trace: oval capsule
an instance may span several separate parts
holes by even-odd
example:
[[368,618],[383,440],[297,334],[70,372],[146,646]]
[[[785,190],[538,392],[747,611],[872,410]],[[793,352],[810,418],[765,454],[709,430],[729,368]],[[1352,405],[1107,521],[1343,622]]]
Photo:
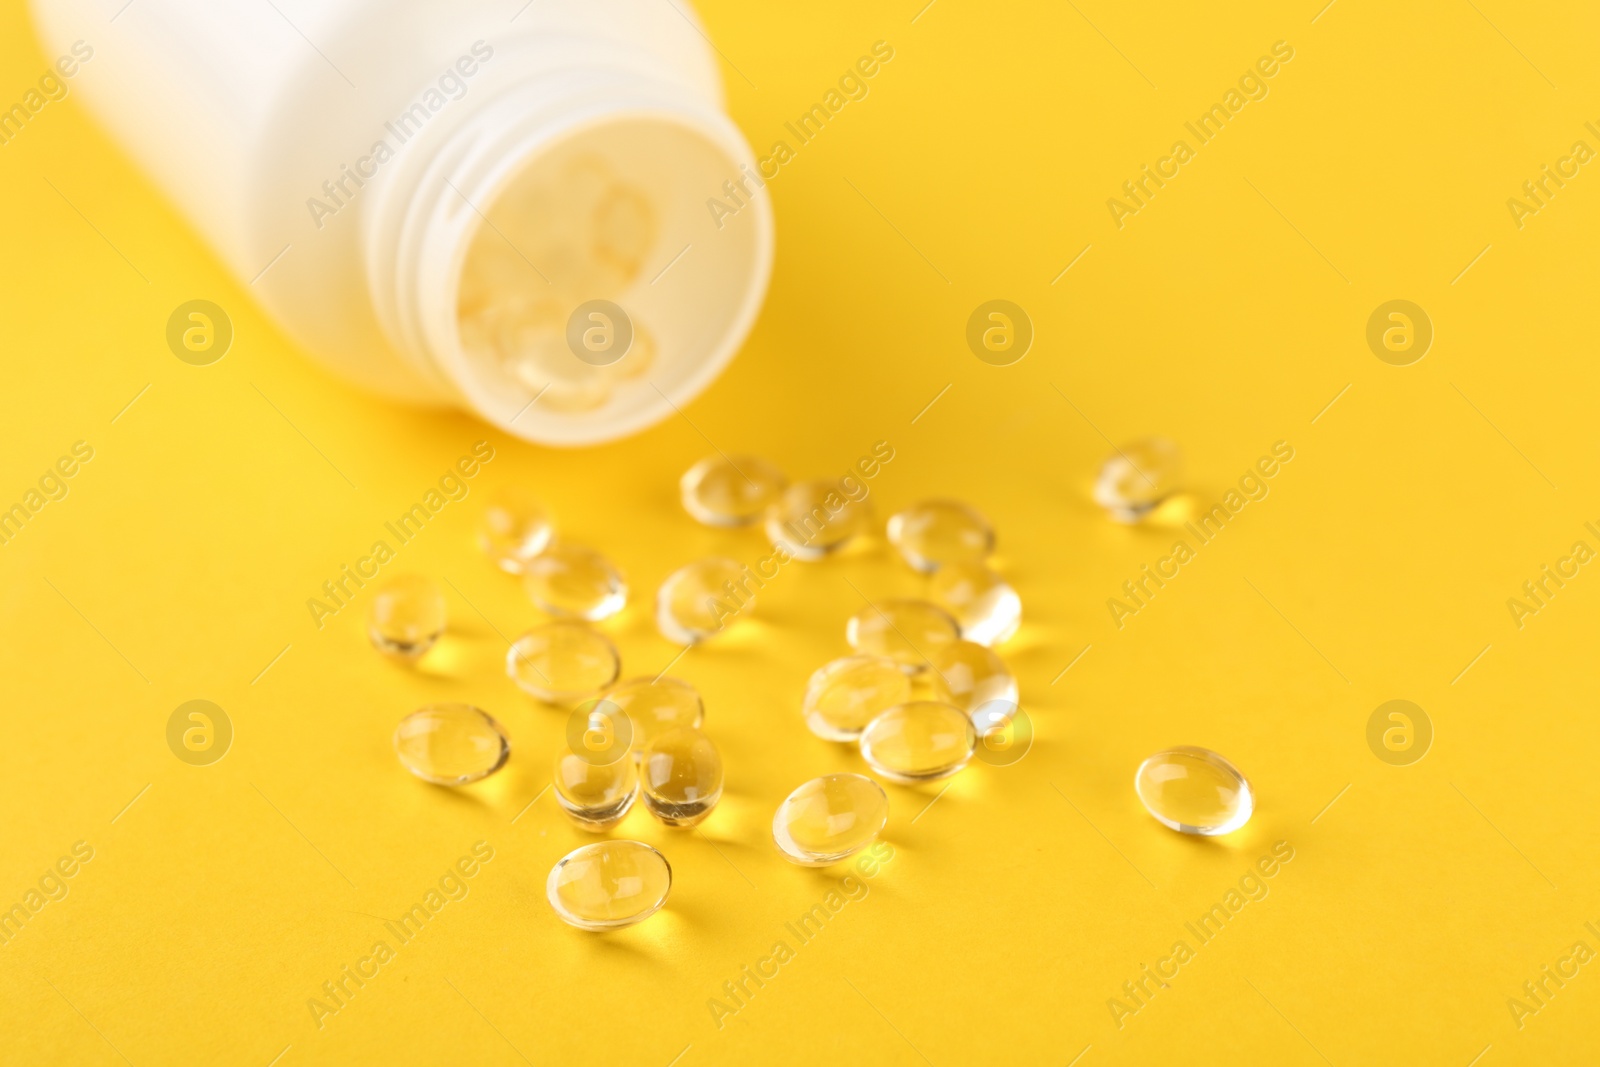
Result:
[[397,725],[392,741],[398,760],[415,776],[434,784],[455,786],[477,781],[499,770],[509,758],[510,742],[503,728],[487,713],[471,705],[451,703],[426,706],[408,715]]
[[886,709],[911,700],[912,682],[896,662],[881,656],[855,655],[834,660],[818,669],[809,680],[803,703],[803,712],[807,726],[817,736],[830,741],[851,741],[857,739],[870,721]]
[[667,901],[673,880],[670,865],[661,853],[645,843],[627,840],[608,840],[585,845],[569,853],[556,863],[547,880],[547,900],[561,920],[582,930],[601,931],[637,924],[657,912]]
[[881,786],[871,779],[859,774],[837,773],[812,779],[794,790],[779,806],[774,816],[772,827],[774,841],[781,854],[791,862],[804,866],[826,866],[854,855],[875,840],[886,824],[888,815],[888,799]]
[[945,610],[927,601],[912,599],[888,599],[864,607],[847,621],[846,640],[857,651],[894,660],[906,673],[919,673],[927,668],[928,660],[938,649],[960,638],[960,626]]
[[951,705],[933,701],[914,701],[887,710],[870,722],[859,738],[862,756],[875,772],[896,782],[915,783],[941,779],[959,772],[972,758],[977,740],[975,728],[966,713]]
[[1156,753],[1144,760],[1136,771],[1135,786],[1137,795],[1150,814],[1165,826],[1182,833],[1206,836],[1225,834],[1242,827],[1253,815],[1253,792],[1247,779],[1230,761],[1210,750],[1193,746],[1180,746]]

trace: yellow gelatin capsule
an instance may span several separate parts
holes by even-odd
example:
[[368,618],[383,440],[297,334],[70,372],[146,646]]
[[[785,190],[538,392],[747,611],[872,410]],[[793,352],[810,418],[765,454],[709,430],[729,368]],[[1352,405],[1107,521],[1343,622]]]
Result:
[[1002,659],[988,647],[966,640],[960,640],[945,646],[933,655],[931,661],[934,691],[939,700],[959,708],[970,716],[984,705],[999,701],[1015,705],[1018,699],[1018,687],[1016,679]]
[[871,516],[863,495],[853,500],[840,480],[818,480],[797,483],[789,486],[768,509],[764,521],[765,532],[774,546],[786,550],[794,559],[817,560],[844,547],[852,538],[865,531]]
[[819,737],[833,741],[851,741],[857,739],[870,721],[883,711],[911,700],[912,682],[897,662],[884,657],[871,655],[856,655],[833,660],[811,675],[804,698],[803,712],[808,728]]
[[680,483],[681,498],[685,510],[699,523],[716,527],[744,526],[756,521],[786,487],[788,481],[782,471],[767,461],[748,455],[728,457],[718,455],[701,460],[682,476]]
[[1183,475],[1182,455],[1177,445],[1165,438],[1153,437],[1129,443],[1105,461],[1094,488],[1094,500],[1119,522],[1129,523],[1138,522],[1180,488]]
[[507,652],[507,673],[521,689],[538,699],[555,704],[571,703],[595,695],[616,681],[620,671],[620,657],[613,643],[605,636],[583,622],[572,620],[559,620],[532,628],[517,639]]
[[509,739],[499,724],[484,711],[467,704],[453,703],[427,706],[407,716],[398,724],[392,739],[396,755],[405,768],[421,779],[438,785],[461,785],[479,780],[502,768],[511,753]]
[[931,572],[948,563],[982,563],[994,551],[995,537],[993,528],[986,518],[970,506],[956,501],[935,500],[921,502],[891,516],[887,524],[887,538],[911,567],[922,572]]
[[373,645],[386,654],[401,659],[414,660],[431,648],[443,633],[446,625],[446,606],[444,596],[436,583],[424,577],[412,575],[397,577],[375,592],[369,611],[368,632]]
[[641,757],[645,748],[661,734],[679,728],[700,728],[705,714],[703,700],[695,687],[685,681],[668,677],[637,678],[619,682],[606,692],[606,699],[629,720],[631,731],[631,746],[636,758]]
[[559,918],[580,929],[600,931],[625,927],[642,921],[661,909],[668,897],[673,879],[670,866],[662,853],[642,842],[626,840],[607,840],[583,846],[564,856],[553,868],[547,880],[547,899]]
[[887,824],[888,800],[883,788],[870,778],[854,773],[835,773],[810,780],[795,790],[781,803],[774,816],[772,830],[775,844],[785,858],[798,865],[817,867],[830,865],[854,855],[873,841]]
[[889,709],[872,720],[860,736],[861,753],[873,771],[891,780],[908,784],[942,779],[960,771],[973,756],[977,740],[975,729],[967,714],[952,705],[933,701],[914,701]]
[[943,565],[929,580],[929,598],[955,618],[965,639],[987,646],[1007,641],[1019,627],[1022,609],[1020,598],[1012,587],[983,563],[960,562]]
[[690,827],[703,820],[720,799],[723,786],[723,767],[720,754],[708,737],[698,729],[681,728],[662,733],[645,748],[641,767],[643,803],[650,812],[669,826]]
[[754,602],[744,566],[731,558],[713,557],[688,564],[669,575],[657,591],[656,618],[658,629],[669,640],[686,645],[700,642],[719,632],[735,615]]
[[1152,816],[1164,825],[1182,833],[1207,836],[1226,834],[1243,826],[1253,814],[1253,793],[1248,781],[1237,768],[1221,755],[1201,747],[1181,746],[1156,753],[1142,762],[1136,774],[1135,789],[1141,801]]
[[496,496],[487,507],[478,534],[479,545],[488,557],[501,569],[514,574],[522,573],[527,563],[545,551],[553,537],[553,527],[543,507],[529,493],[511,489]]
[[634,761],[624,756],[607,764],[597,763],[569,751],[558,757],[554,774],[554,790],[558,804],[577,826],[587,831],[598,832],[611,828],[621,821],[633,805],[639,790],[639,779]]
[[553,615],[596,621],[609,617],[622,609],[627,600],[627,585],[621,573],[605,556],[589,548],[573,545],[558,545],[526,563],[523,583],[535,606]]
[[847,621],[846,638],[851,647],[862,653],[891,659],[908,673],[919,673],[928,667],[928,658],[944,646],[962,637],[959,625],[945,610],[928,601],[909,599],[889,599],[865,606]]

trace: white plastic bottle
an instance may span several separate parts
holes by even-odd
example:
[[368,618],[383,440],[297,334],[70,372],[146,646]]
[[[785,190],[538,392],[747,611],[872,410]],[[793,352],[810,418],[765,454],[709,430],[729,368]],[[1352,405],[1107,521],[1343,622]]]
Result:
[[[713,51],[682,0],[32,0],[48,54],[63,54],[79,39],[94,49],[72,84],[88,107],[184,212],[246,287],[304,347],[345,376],[375,391],[412,402],[460,405],[519,437],[552,445],[584,445],[629,434],[670,414],[704,388],[728,362],[753,323],[768,281],[772,255],[772,212],[746,141],[724,113]],[[739,209],[709,211],[711,197]]]

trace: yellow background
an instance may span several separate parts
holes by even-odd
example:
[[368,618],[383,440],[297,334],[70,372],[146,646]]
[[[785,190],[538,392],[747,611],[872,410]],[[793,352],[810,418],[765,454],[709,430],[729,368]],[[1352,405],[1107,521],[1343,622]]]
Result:
[[[0,954],[0,1060],[18,1063],[543,1063],[1021,1062],[1099,1064],[1185,1062],[1591,1064],[1600,1034],[1600,964],[1590,963],[1519,1030],[1506,1002],[1600,923],[1594,657],[1600,576],[1592,563],[1519,631],[1505,603],[1600,520],[1594,437],[1594,289],[1600,177],[1592,163],[1519,231],[1505,202],[1600,120],[1594,14],[1581,5],[1472,0],[1215,5],[896,3],[704,3],[736,118],[761,153],[880,38],[896,56],[773,184],[780,248],[766,310],[733,367],[684,413],[633,439],[578,453],[531,448],[458,415],[406,411],[352,391],[303,358],[71,99],[51,105],[0,153],[4,378],[0,496],[8,506],[80,438],[96,455],[12,543],[1,548],[0,902],[13,902],[80,839],[96,855]],[[837,475],[880,439],[897,453],[871,487],[878,516],[933,494],[971,500],[1000,530],[998,564],[1025,598],[1026,626],[1006,648],[1039,738],[1016,767],[971,766],[947,790],[891,788],[893,862],[720,1031],[706,1005],[838,879],[785,864],[769,845],[770,812],[804,778],[862,764],[806,732],[797,707],[809,671],[844,650],[843,621],[868,597],[915,594],[921,583],[876,540],[842,559],[784,569],[749,622],[673,667],[702,690],[729,771],[726,798],[701,833],[671,833],[635,811],[622,831],[662,847],[677,875],[669,908],[643,926],[605,937],[566,929],[544,903],[545,874],[581,837],[543,795],[564,716],[527,701],[500,672],[501,639],[538,618],[518,586],[475,553],[471,534],[488,491],[527,484],[547,501],[564,535],[605,549],[628,571],[636,596],[612,632],[630,674],[654,674],[676,654],[650,622],[651,590],[673,566],[712,552],[764,556],[760,535],[699,528],[676,505],[676,476],[715,446],[769,456],[796,477]],[[1297,454],[1229,528],[1120,631],[1105,601],[1171,545],[1171,532],[1110,524],[1086,496],[1107,445],[1150,433],[1182,442],[1200,498],[1214,500],[1278,439]],[[451,638],[420,672],[390,666],[365,644],[361,602],[316,631],[304,602],[482,437],[498,456],[391,567],[450,580]],[[1260,801],[1254,821],[1224,841],[1186,840],[1151,821],[1130,788],[1140,758],[1175,742],[1215,747],[1251,775]],[[516,750],[504,773],[454,794],[420,785],[395,763],[388,735],[401,714],[436,700],[470,700],[506,723]],[[1280,39],[1296,50],[1269,88],[1120,231],[1105,204]],[[305,1003],[480,839],[496,858],[320,1032]],[[1280,839],[1296,850],[1269,889],[1119,1030],[1107,1005]],[[226,359],[203,369],[179,363],[162,340],[169,312],[194,297],[227,307],[238,335]],[[962,340],[971,309],[995,297],[1026,307],[1038,336],[1025,360],[1001,369],[978,362]],[[1363,341],[1367,315],[1392,297],[1417,301],[1437,328],[1427,358],[1403,369],[1379,362]],[[237,731],[225,760],[192,768],[166,748],[167,716],[195,697],[222,705]],[[1366,747],[1367,716],[1395,697],[1423,706],[1437,734],[1424,760],[1393,768]],[[20,2],[0,11],[0,101],[16,100],[46,67]]]

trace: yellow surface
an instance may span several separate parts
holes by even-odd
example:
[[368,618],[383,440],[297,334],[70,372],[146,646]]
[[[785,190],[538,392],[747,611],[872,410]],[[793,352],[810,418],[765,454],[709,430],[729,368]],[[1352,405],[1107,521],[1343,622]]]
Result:
[[[0,899],[13,901],[81,840],[94,855],[0,952],[0,1059],[8,1063],[672,1063],[1174,1062],[1592,1064],[1600,1034],[1600,965],[1590,962],[1519,1024],[1507,1001],[1600,928],[1595,642],[1600,575],[1590,563],[1519,629],[1506,602],[1580,540],[1600,549],[1593,309],[1600,178],[1589,164],[1519,229],[1505,201],[1600,123],[1594,14],[1575,3],[1195,5],[933,3],[771,5],[706,3],[737,119],[761,151],[880,39],[895,57],[773,183],[780,248],[770,300],[742,356],[685,415],[612,447],[562,454],[519,444],[460,415],[406,412],[347,389],[302,357],[71,100],[51,105],[0,153],[5,374],[0,495],[9,506],[80,439],[94,456],[0,554],[6,738],[0,751]],[[747,623],[672,668],[704,690],[728,792],[702,833],[671,833],[635,811],[622,830],[663,849],[677,876],[669,907],[642,927],[602,937],[562,927],[543,900],[546,872],[583,838],[544,795],[564,716],[526,701],[499,670],[502,638],[537,619],[517,584],[475,554],[470,534],[488,490],[521,482],[547,499],[565,534],[615,554],[637,591],[613,632],[630,674],[659,672],[676,654],[649,621],[650,590],[675,565],[709,552],[764,557],[760,535],[701,529],[677,508],[674,479],[713,446],[768,455],[797,477],[838,474],[884,439],[895,457],[870,484],[878,515],[934,493],[968,499],[993,517],[1027,620],[1006,650],[1039,736],[1018,766],[972,766],[946,791],[890,787],[892,857],[808,944],[785,931],[840,879],[783,863],[768,840],[771,811],[804,778],[862,764],[804,730],[798,704],[809,671],[844,650],[843,623],[862,601],[920,588],[878,541],[842,560],[785,567]],[[1156,431],[1180,441],[1207,504],[1282,440],[1295,458],[1121,630],[1105,603],[1182,532],[1111,525],[1086,496],[1107,445]],[[495,457],[390,566],[449,580],[450,642],[418,672],[389,666],[365,644],[361,601],[316,630],[304,603],[482,438]],[[1225,840],[1185,840],[1143,813],[1130,784],[1143,756],[1178,742],[1214,747],[1252,776],[1260,810]],[[388,735],[401,714],[438,699],[480,703],[507,724],[516,751],[499,776],[454,794],[421,785],[396,765]],[[1105,204],[1281,39],[1294,59],[1122,229]],[[494,857],[321,1028],[306,1004],[479,843]],[[210,368],[180,364],[162,341],[168,313],[191,298],[215,299],[235,321],[233,351]],[[1407,368],[1380,363],[1363,340],[1369,313],[1394,297],[1425,307],[1438,332],[1427,358]],[[1026,307],[1038,337],[1020,364],[989,367],[964,346],[968,313],[995,297]],[[221,763],[189,767],[167,749],[168,716],[192,698],[223,707],[237,734]],[[1437,736],[1420,763],[1390,767],[1367,748],[1367,718],[1391,698],[1425,708]],[[17,0],[0,12],[0,99],[19,98],[46,65]],[[1282,840],[1294,853],[1208,945],[1186,931]],[[783,939],[793,956],[719,1029],[707,1004]],[[1137,1014],[1107,1006],[1182,940],[1193,955]]]

